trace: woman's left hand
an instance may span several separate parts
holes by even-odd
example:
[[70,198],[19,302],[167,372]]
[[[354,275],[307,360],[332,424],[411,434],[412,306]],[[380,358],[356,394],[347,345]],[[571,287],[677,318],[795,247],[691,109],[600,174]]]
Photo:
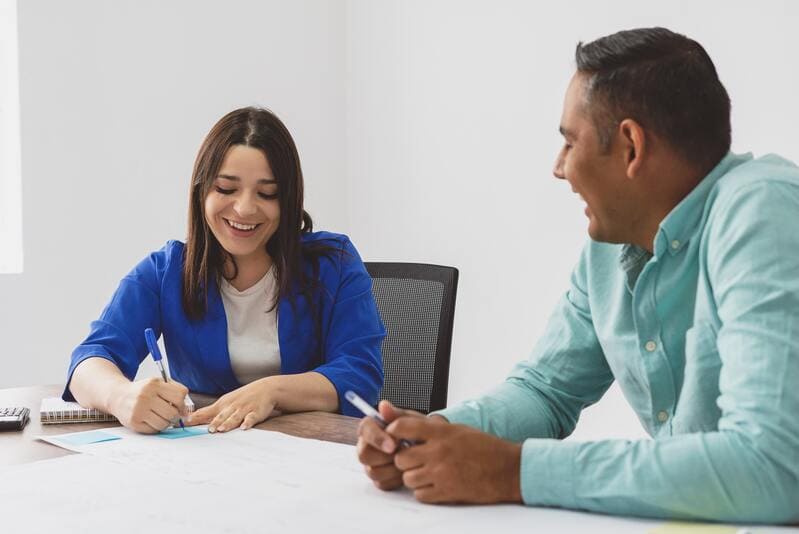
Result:
[[264,378],[253,382],[224,395],[212,404],[192,413],[186,422],[190,425],[208,424],[209,432],[223,432],[237,428],[246,430],[268,418],[276,406],[276,402],[268,378]]

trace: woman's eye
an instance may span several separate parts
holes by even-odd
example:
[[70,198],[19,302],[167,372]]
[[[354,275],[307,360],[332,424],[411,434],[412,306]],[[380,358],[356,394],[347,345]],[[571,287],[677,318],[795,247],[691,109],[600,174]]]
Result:
[[235,190],[233,189],[225,189],[221,187],[217,186],[215,188],[217,192],[221,194],[226,195],[232,194]]
[[263,199],[268,200],[276,199],[279,195],[276,193],[258,193],[259,197]]

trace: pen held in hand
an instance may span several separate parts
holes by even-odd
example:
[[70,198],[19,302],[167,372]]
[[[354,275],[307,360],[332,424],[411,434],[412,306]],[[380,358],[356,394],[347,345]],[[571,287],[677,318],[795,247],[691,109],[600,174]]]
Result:
[[[146,343],[156,365],[159,370],[164,382],[169,382],[162,360],[162,356],[159,348],[157,342],[154,332],[152,328],[146,328],[144,332]],[[185,430],[185,427],[182,418],[178,417],[178,422],[181,429]]]
[[[387,427],[387,423],[377,411],[363,399],[351,390],[345,391],[345,399],[366,416],[375,420],[381,428],[385,429]],[[400,447],[405,448],[409,447],[415,444],[414,442],[404,439],[400,439],[399,442]]]

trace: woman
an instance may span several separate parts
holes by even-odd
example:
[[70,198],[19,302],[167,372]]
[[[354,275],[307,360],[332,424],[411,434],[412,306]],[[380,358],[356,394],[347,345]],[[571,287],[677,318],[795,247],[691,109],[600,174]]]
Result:
[[[342,397],[350,388],[374,404],[383,380],[380,349],[385,333],[371,291],[371,281],[356,250],[345,235],[312,231],[312,220],[303,207],[303,181],[297,149],[287,129],[275,115],[265,109],[243,108],[227,114],[209,132],[196,159],[191,184],[187,243],[171,241],[142,261],[125,277],[98,321],[92,323],[89,337],[73,351],[64,398],[115,415],[123,425],[143,433],[157,433],[186,412],[182,401],[189,390],[221,397],[214,404],[187,416],[186,424],[209,424],[210,432],[249,428],[267,418],[275,410],[283,412],[322,410],[360,416]],[[140,363],[148,354],[144,333],[147,327],[163,334],[173,381],[166,383],[161,378],[133,381]]]

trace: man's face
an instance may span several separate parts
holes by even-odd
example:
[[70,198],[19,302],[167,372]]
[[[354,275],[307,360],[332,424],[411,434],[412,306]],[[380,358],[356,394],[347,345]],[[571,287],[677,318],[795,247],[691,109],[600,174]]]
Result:
[[586,203],[585,213],[589,220],[588,232],[591,238],[597,241],[620,243],[630,234],[630,218],[625,207],[630,204],[626,197],[626,174],[620,149],[613,144],[606,150],[601,146],[598,134],[589,114],[584,95],[587,79],[586,75],[575,73],[566,92],[560,127],[565,143],[557,158],[553,172],[556,178],[567,180],[573,189]]

